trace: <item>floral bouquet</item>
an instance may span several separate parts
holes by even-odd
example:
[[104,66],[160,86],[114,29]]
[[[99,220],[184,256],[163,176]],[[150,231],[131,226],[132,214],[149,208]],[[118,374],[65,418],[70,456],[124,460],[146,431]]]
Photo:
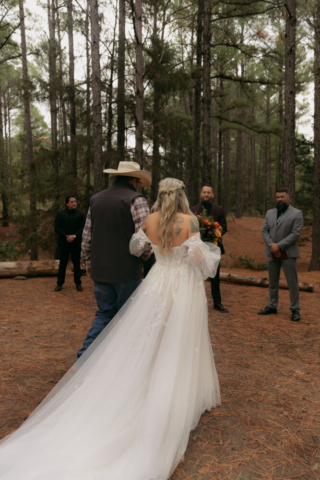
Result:
[[199,222],[200,232],[201,237],[202,241],[212,243],[217,246],[222,243],[222,228],[218,222],[215,222],[213,216],[206,216],[206,210],[203,208],[202,214],[197,216]]

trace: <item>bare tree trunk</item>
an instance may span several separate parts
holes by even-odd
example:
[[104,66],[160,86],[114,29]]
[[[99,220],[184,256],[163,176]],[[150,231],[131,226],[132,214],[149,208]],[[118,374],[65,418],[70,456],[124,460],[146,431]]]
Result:
[[[151,202],[154,203],[157,197],[158,185],[160,181],[161,170],[160,165],[160,151],[159,130],[158,123],[159,119],[160,103],[160,97],[158,91],[157,81],[157,77],[155,74],[153,84],[153,144],[152,167],[152,174],[153,182],[151,188]],[[158,50],[158,41],[159,41],[157,28],[158,10],[158,0],[154,0],[154,14],[153,37],[153,48]]]
[[135,131],[135,161],[143,167],[143,108],[144,94],[143,75],[144,71],[143,58],[142,29],[142,0],[135,0],[137,1],[130,0],[132,12],[135,41],[136,63],[135,68],[136,72],[135,111],[135,122],[136,126]]
[[[115,58],[116,32],[118,21],[118,10],[116,9],[114,32],[112,51],[110,65],[110,80],[107,93],[108,99],[107,125],[107,147],[108,167],[116,167],[116,165],[113,165],[113,157],[112,138],[113,116],[113,84],[114,80]],[[122,149],[124,153],[124,139],[123,142],[123,149],[122,147],[119,150],[119,155],[122,156],[120,150]]]
[[63,135],[64,153],[65,155],[66,165],[68,165],[68,133],[67,122],[66,107],[64,97],[63,75],[62,52],[61,41],[60,18],[59,14],[59,10],[57,7],[57,31],[58,35],[59,55],[59,95],[60,109],[62,117]]
[[194,91],[194,127],[193,150],[193,158],[192,167],[190,171],[189,181],[191,186],[191,196],[195,204],[199,197],[198,187],[199,189],[199,175],[198,173],[200,164],[201,156],[200,140],[201,134],[201,100],[202,78],[202,55],[203,33],[203,0],[198,0],[197,27],[196,54],[196,66],[194,74],[195,78]]
[[256,163],[256,155],[255,138],[251,137],[251,177],[252,197],[252,208],[254,214],[257,210],[257,194]]
[[73,26],[73,0],[67,0],[68,30],[69,56],[69,84],[68,88],[70,109],[70,145],[69,158],[70,162],[69,169],[71,176],[72,181],[71,182],[74,189],[76,189],[77,185],[77,152],[76,129],[76,103],[74,71],[75,67],[74,56],[74,49]]
[[211,57],[210,53],[211,47],[211,0],[204,0],[203,49],[203,184],[211,186],[212,178],[212,169],[211,146],[211,80],[210,76],[211,68]]
[[8,116],[8,127],[9,147],[9,172],[10,184],[11,188],[13,184],[12,165],[12,152],[11,133],[11,124],[10,109],[11,111],[10,104],[10,88],[9,86],[7,96]]
[[313,224],[312,247],[312,253],[309,271],[320,270],[320,0],[317,0],[317,6],[315,36],[316,43],[314,64],[315,87],[314,109],[315,113],[314,118],[314,185],[313,208]]
[[125,46],[126,40],[125,33],[126,17],[125,0],[119,0],[119,33],[118,56],[118,81],[117,104],[117,146],[119,157],[121,161],[125,160]]
[[236,149],[236,203],[235,218],[242,218],[242,205],[243,193],[242,170],[242,146],[243,136],[242,132],[238,130],[237,132]]
[[91,171],[90,167],[91,161],[91,111],[90,78],[90,50],[89,37],[90,33],[89,29],[89,25],[90,5],[88,0],[87,2],[86,17],[85,23],[86,39],[86,58],[87,66],[86,91],[86,133],[87,137],[86,154],[86,191],[87,201],[89,202],[91,190],[91,181],[90,177]]
[[3,131],[3,109],[2,92],[0,88],[0,163],[1,183],[3,215],[2,224],[3,227],[9,227],[9,205],[8,186],[9,188],[8,181],[8,170],[7,157],[5,153]]
[[223,199],[224,197],[223,205],[225,213],[228,214],[230,210],[231,183],[230,160],[230,131],[226,129],[223,133],[223,140],[224,162],[224,194]]
[[295,199],[295,69],[296,35],[296,0],[287,0],[286,5],[287,10],[286,14],[285,55],[285,120],[284,143],[283,174],[285,185],[289,190],[292,205],[294,205]]
[[56,41],[55,37],[56,23],[56,12],[54,0],[52,0],[52,3],[48,0],[47,4],[48,12],[49,38],[49,47],[48,51],[49,61],[49,97],[50,103],[51,125],[52,156],[54,177],[55,194],[54,211],[58,212],[59,204],[59,160],[58,141],[57,118],[57,100],[56,61],[57,56],[56,53]]
[[36,198],[35,194],[36,190],[35,165],[33,155],[32,134],[30,108],[30,95],[29,86],[30,84],[28,74],[27,55],[24,16],[24,11],[23,0],[19,0],[20,25],[21,33],[22,66],[23,82],[24,112],[24,120],[26,136],[27,150],[27,155],[29,167],[30,210],[30,225],[33,235],[30,244],[31,249],[30,256],[30,260],[37,260],[38,254],[37,247],[37,243],[35,239],[35,235],[37,230],[37,221]]
[[93,146],[94,168],[94,191],[97,192],[101,191],[104,187],[103,169],[102,148],[102,125],[101,102],[101,83],[100,60],[100,28],[99,21],[98,0],[90,0],[91,18],[91,44],[92,66],[92,86],[93,108]]

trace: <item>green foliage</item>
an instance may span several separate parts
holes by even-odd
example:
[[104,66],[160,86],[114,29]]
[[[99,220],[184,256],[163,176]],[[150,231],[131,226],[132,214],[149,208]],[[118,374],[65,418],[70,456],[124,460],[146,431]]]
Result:
[[234,263],[234,266],[240,268],[244,268],[254,270],[267,270],[267,263],[265,262],[256,262],[256,260],[252,258],[248,255],[242,256],[241,255],[237,257],[235,255],[231,254],[230,255]]
[[20,253],[18,249],[15,241],[3,241],[1,242],[0,243],[0,262],[9,261],[15,261],[19,259]]

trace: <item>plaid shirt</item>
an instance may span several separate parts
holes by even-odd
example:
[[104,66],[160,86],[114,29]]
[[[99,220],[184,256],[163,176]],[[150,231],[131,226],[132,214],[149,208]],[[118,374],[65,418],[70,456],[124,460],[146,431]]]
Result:
[[[139,230],[143,223],[146,217],[150,214],[150,210],[146,199],[141,196],[137,196],[131,203],[130,208],[133,220],[135,227],[135,233]],[[91,267],[91,213],[90,208],[89,208],[82,236],[81,253],[81,257],[85,263],[86,267]],[[144,253],[142,254],[142,258],[147,256],[151,253],[152,249],[151,244],[147,244]]]

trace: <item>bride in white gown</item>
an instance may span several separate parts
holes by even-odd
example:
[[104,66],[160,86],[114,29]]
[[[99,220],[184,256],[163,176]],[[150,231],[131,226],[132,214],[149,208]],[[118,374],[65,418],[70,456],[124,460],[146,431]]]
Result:
[[202,413],[220,404],[219,386],[213,358],[207,323],[208,319],[206,298],[203,280],[215,275],[221,255],[217,247],[203,243],[198,232],[198,222],[189,209],[182,182],[174,179],[166,179],[160,182],[158,199],[154,207],[155,213],[150,215],[142,229],[131,238],[130,247],[131,254],[141,255],[147,242],[151,242],[157,260],[147,277],[112,321],[27,420],[17,431],[4,439],[0,445],[0,480],[167,480],[183,456],[187,446],[190,431],[196,427]]

